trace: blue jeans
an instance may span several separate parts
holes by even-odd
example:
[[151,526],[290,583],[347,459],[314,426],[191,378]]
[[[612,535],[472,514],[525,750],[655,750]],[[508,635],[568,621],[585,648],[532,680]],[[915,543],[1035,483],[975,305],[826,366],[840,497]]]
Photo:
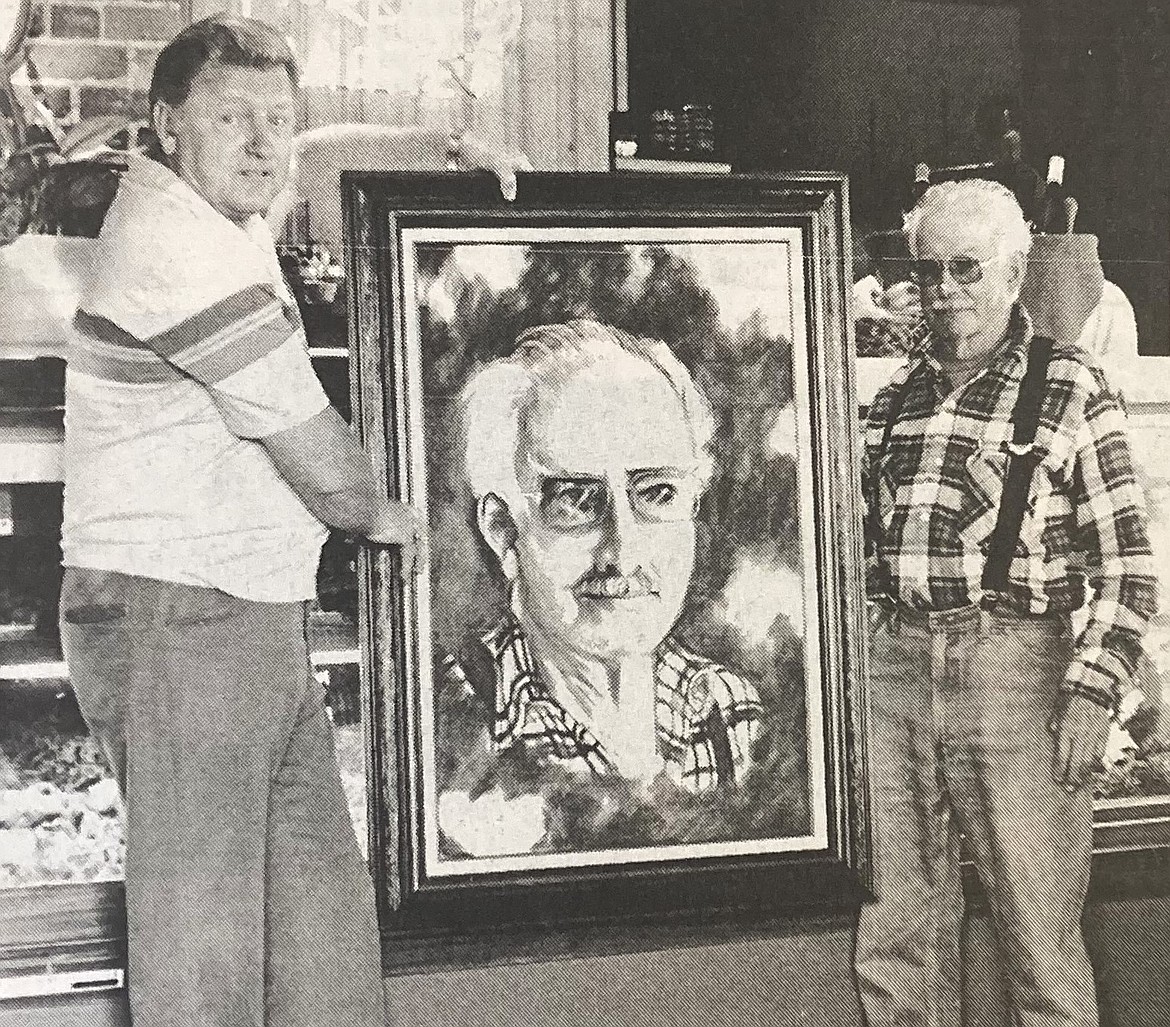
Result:
[[309,671],[305,604],[254,603],[213,590],[102,571],[66,567],[61,604],[62,641],[75,693],[89,727],[110,758],[125,796],[127,815],[126,901],[129,937],[128,988],[134,1027],[384,1027],[385,1015],[373,887],[349,818],[321,688]]
[[969,608],[941,613],[880,618],[872,632],[871,685],[871,758],[878,900],[862,908],[854,957],[860,996],[871,1027],[935,1027],[960,1024],[962,891],[957,842],[961,831],[988,898],[993,924],[1008,980],[1010,1008],[1019,1027],[1097,1027],[1098,1017],[1093,974],[1084,946],[1080,921],[1090,874],[1092,846],[1092,795],[1086,787],[1070,795],[1053,780],[1054,738],[1046,728],[1072,656],[1072,639],[1064,619],[1024,618]]

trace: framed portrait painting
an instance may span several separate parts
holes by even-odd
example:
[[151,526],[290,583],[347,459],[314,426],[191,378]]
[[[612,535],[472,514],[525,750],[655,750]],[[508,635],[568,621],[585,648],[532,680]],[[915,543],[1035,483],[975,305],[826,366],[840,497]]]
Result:
[[834,909],[853,901],[868,882],[856,411],[846,317],[847,195],[842,177],[522,175],[515,203],[500,199],[493,181],[462,175],[346,175],[354,418],[393,495],[424,512],[430,537],[423,558],[388,549],[367,554],[363,610],[364,662],[371,713],[372,845],[384,927],[400,960],[404,935],[469,939],[625,927],[662,930]]

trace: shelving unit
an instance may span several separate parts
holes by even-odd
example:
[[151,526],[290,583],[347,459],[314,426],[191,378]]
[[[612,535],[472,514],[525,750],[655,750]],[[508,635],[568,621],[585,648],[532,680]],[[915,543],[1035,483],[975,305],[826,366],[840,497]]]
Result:
[[60,482],[61,478],[61,445],[63,438],[63,392],[64,361],[59,353],[34,344],[14,345],[0,343],[0,489],[20,484]]
[[[64,428],[63,346],[32,345],[8,338],[0,341],[0,708],[5,709],[3,747],[0,751],[0,798],[12,808],[35,811],[37,801],[80,813],[82,819],[28,820],[26,829],[0,823],[0,848],[8,844],[9,866],[0,866],[0,878],[20,885],[4,892],[10,907],[0,917],[0,961],[10,974],[0,979],[0,999],[37,994],[60,994],[121,986],[121,883],[116,812],[90,806],[87,796],[113,783],[95,747],[88,740],[55,629],[59,590]],[[349,569],[353,545],[338,536],[327,542],[320,600],[309,616],[311,663],[329,710],[350,806],[364,811],[363,730],[358,666],[360,661],[355,612],[356,573]],[[332,402],[344,412],[349,409],[348,358],[344,304],[301,308],[313,363]],[[24,323],[0,326],[14,335],[31,324],[29,311]],[[362,838],[365,824],[354,821]],[[10,901],[15,892],[25,905]]]
[[9,488],[16,484],[60,482],[62,476],[63,409],[56,406],[43,409],[0,409],[0,488]]
[[[45,543],[60,537],[60,509],[48,514],[41,510],[37,524],[21,523],[22,496],[30,486],[57,486],[63,481],[63,354],[56,350],[8,339],[0,344],[0,542],[8,547],[8,562],[18,560],[25,536],[36,536],[41,550],[35,558],[46,565],[37,569],[46,575],[61,573],[56,560],[45,555]],[[0,625],[0,682],[20,682],[32,687],[57,687],[69,678],[53,630],[38,632],[33,625]],[[348,417],[348,356],[344,303],[302,306],[302,317],[310,343],[310,356],[331,401]],[[327,687],[330,675],[339,668],[356,666],[360,659],[355,625],[342,615],[318,610],[310,624],[312,661]],[[55,588],[47,586],[43,591],[55,596]]]

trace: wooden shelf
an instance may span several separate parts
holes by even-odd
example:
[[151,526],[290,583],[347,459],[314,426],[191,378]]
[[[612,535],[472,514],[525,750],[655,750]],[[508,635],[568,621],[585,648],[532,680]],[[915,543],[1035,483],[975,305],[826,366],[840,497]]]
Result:
[[31,629],[24,637],[0,637],[0,681],[29,680],[51,681],[64,680],[67,676],[58,645],[54,642],[38,636]]
[[63,412],[58,408],[31,410],[0,410],[0,484],[39,483],[62,481]]
[[666,158],[616,157],[615,162],[615,170],[619,172],[715,174],[730,174],[732,169],[730,164],[714,160],[692,160],[684,157],[674,158]]

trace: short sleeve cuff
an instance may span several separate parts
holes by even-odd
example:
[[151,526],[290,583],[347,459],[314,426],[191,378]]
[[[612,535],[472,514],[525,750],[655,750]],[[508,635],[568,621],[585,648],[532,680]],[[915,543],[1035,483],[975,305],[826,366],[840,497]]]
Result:
[[230,431],[241,438],[259,440],[300,425],[328,407],[329,401],[314,371],[299,332],[267,355],[256,360],[210,387],[211,394]]

